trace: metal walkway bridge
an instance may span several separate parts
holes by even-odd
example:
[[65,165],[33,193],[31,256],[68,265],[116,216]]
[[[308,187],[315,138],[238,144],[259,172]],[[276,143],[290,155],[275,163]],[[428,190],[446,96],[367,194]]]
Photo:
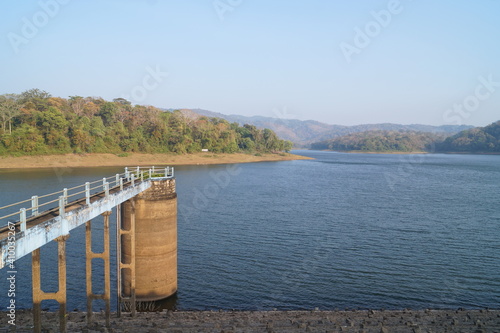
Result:
[[[40,319],[41,301],[50,299],[58,301],[60,305],[60,331],[65,332],[66,328],[65,318],[66,286],[65,242],[71,230],[87,223],[87,319],[90,323],[92,315],[92,299],[103,299],[106,304],[106,319],[109,324],[109,289],[109,216],[112,209],[152,187],[152,181],[174,178],[174,167],[163,168],[153,167],[134,167],[125,169],[123,173],[69,188],[65,188],[60,191],[40,196],[35,196],[19,202],[0,207],[0,268],[15,272],[15,261],[32,252],[33,274],[33,293],[35,332],[41,332]],[[52,293],[45,293],[41,290],[40,263],[40,247],[54,240],[58,242],[59,266],[59,291]],[[100,215],[104,215],[104,233],[105,241],[103,253],[92,253],[90,242],[90,221]],[[93,295],[92,290],[92,283],[91,279],[92,261],[96,258],[103,258],[107,267],[105,271],[105,293],[101,295]],[[119,261],[119,269],[135,269],[133,264],[123,264]],[[117,237],[134,231],[124,231],[117,227]],[[124,300],[119,289],[119,300]],[[134,306],[131,312],[136,312]],[[134,303],[134,295],[131,296]]]

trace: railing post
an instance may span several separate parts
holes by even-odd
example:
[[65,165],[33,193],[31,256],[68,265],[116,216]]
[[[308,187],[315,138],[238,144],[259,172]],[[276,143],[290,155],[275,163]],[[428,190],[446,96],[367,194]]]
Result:
[[86,204],[89,205],[90,205],[90,183],[88,182],[86,182],[85,185]]
[[169,177],[168,176],[168,167],[166,167],[165,170],[165,178]]
[[133,173],[131,175],[131,186],[134,186],[135,177]]
[[140,171],[140,167],[138,166],[137,165],[136,172],[137,177],[139,177]]
[[125,167],[125,178],[128,179],[129,179],[130,175],[129,174],[128,167]]
[[65,213],[65,200],[64,196],[60,196],[59,199],[59,215],[62,217],[64,217]]
[[26,231],[26,210],[25,208],[21,208],[20,211],[20,217],[21,227],[20,225],[21,232]]
[[35,216],[39,215],[38,212],[38,196],[32,196],[31,201],[32,208],[31,211],[31,216]]
[[120,175],[118,174],[116,174],[115,179],[115,186],[118,186],[119,184]]
[[152,166],[152,171],[153,175],[155,171],[155,167],[153,166]]
[[107,197],[109,197],[109,183],[105,183],[104,186],[104,190],[106,198]]
[[141,171],[140,177],[141,175],[141,181],[145,180],[144,179],[144,171]]
[[151,179],[152,175],[152,169],[149,169],[149,179]]
[[119,182],[120,190],[121,192],[123,189],[123,178],[120,178]]
[[63,191],[64,203],[67,204],[68,202],[68,192],[67,188],[64,188]]
[[103,184],[102,182],[103,189],[104,191],[104,187],[107,182],[106,178],[103,178]]
[[171,170],[171,176],[173,179],[174,175],[174,167],[172,167]]

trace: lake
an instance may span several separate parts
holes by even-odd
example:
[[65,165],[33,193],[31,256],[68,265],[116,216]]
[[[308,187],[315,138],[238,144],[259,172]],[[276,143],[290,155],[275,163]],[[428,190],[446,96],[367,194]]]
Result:
[[[178,295],[167,304],[180,310],[229,309],[249,310],[290,309],[319,309],[484,308],[499,308],[500,301],[500,156],[478,155],[420,155],[352,154],[312,151],[294,151],[316,159],[310,160],[203,166],[177,166],[176,173],[179,211],[178,220],[178,260],[179,268]],[[96,168],[0,170],[0,206],[122,172],[122,168]],[[83,226],[71,232],[67,245],[68,275],[68,310],[85,310],[85,230]],[[31,256],[17,260],[16,302],[20,307],[31,308]],[[56,245],[54,241],[42,248],[42,287],[46,292],[55,290],[57,282]],[[0,304],[8,305],[6,269],[0,271]],[[102,249],[101,235],[94,233],[95,250]],[[116,309],[116,286],[112,286],[112,306]],[[57,303],[47,302],[42,306],[55,311]],[[112,259],[112,279],[116,279],[116,262]],[[98,220],[92,226],[93,230],[103,230]],[[112,218],[113,236],[116,221]],[[97,266],[94,275],[103,271]],[[93,283],[101,285],[97,277]],[[112,238],[113,256],[115,242]]]

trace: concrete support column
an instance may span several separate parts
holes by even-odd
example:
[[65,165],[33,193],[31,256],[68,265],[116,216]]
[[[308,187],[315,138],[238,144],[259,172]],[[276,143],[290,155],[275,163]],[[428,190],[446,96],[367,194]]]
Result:
[[[126,241],[121,244],[121,255],[124,262],[134,263],[135,273],[132,274],[130,270],[123,272],[122,279],[123,294],[130,297],[134,294],[138,302],[149,302],[164,299],[173,295],[177,292],[177,195],[175,189],[175,179],[171,178],[163,180],[153,180],[152,185],[149,189],[139,194],[132,200],[122,203],[122,225],[125,230],[136,230],[125,236]],[[129,289],[133,282],[133,290]]]
[[[124,207],[120,204],[120,220],[118,225],[117,223],[117,234],[118,274],[118,316],[121,316],[122,305],[126,304],[130,309],[131,314],[134,318],[136,314],[136,262],[135,258],[136,254],[136,247],[135,232],[136,218],[135,199],[133,198],[126,202],[127,204],[127,211],[123,214]],[[123,248],[129,249],[129,255],[124,261]],[[123,285],[123,276],[127,277],[127,284]],[[125,214],[127,222],[125,226],[123,218]],[[124,293],[124,288],[128,292]]]
[[65,333],[66,333],[66,241],[69,237],[69,234],[55,239],[58,243],[58,283],[59,281],[58,291],[53,293],[46,293],[42,291],[41,286],[40,259],[40,248],[32,252],[32,274],[33,284],[32,282],[33,298],[34,324],[34,331],[37,333],[41,333],[41,302],[44,300],[56,300],[59,304],[59,331]]
[[[92,244],[91,221],[88,221],[86,225],[86,280],[87,302],[87,323],[89,326],[92,322],[92,317],[93,313],[92,308],[92,304],[93,300],[100,299],[104,300],[105,304],[105,314],[106,326],[109,327],[110,323],[110,256],[109,233],[109,217],[111,214],[111,210],[102,214],[104,217],[104,242],[104,251],[101,253],[96,253],[92,251]],[[104,259],[104,294],[97,294],[93,293],[92,282],[92,260],[96,258]]]
[[116,247],[117,269],[117,316],[121,318],[121,293],[122,295],[121,286],[121,261],[122,263],[121,254],[121,244],[120,240],[121,236],[121,204],[116,207]]

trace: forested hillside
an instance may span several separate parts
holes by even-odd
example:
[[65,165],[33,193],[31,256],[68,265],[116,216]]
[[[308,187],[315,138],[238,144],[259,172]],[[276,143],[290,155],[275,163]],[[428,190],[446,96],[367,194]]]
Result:
[[312,148],[321,150],[325,149],[341,151],[355,151],[378,152],[412,152],[433,151],[433,143],[443,141],[447,134],[440,133],[432,133],[408,131],[364,131],[366,132],[355,133],[339,137],[334,139],[312,144]]
[[500,153],[500,120],[485,127],[479,127],[466,130],[454,135],[443,133],[415,132],[416,131],[368,131],[350,134],[329,140],[313,143],[311,148],[322,150],[353,151],[380,152],[418,152],[422,151],[433,152],[442,152],[451,153],[455,152],[474,153]]
[[0,95],[0,155],[31,155],[61,153],[122,153],[131,152],[154,153],[191,153],[207,149],[212,152],[234,153],[239,151],[256,152],[289,151],[292,147],[292,142],[280,140],[271,129],[258,129],[252,125],[241,126],[219,118],[202,117],[197,119],[190,119],[178,111],[166,111],[150,106],[132,105],[127,100],[120,98],[108,101],[101,98],[73,96],[68,98],[52,97],[49,93],[36,89],[32,89],[19,94]]
[[288,116],[293,116],[287,114],[286,110],[282,111],[275,110],[275,115],[282,117],[276,118],[257,116],[249,117],[238,115],[227,115],[215,112],[199,109],[184,109],[183,112],[193,116],[197,115],[222,118],[230,122],[236,122],[241,125],[244,124],[251,124],[257,126],[257,128],[268,128],[272,130],[281,138],[292,141],[296,147],[309,147],[312,143],[329,140],[338,137],[360,132],[373,131],[408,131],[434,133],[445,133],[449,135],[455,134],[463,130],[472,128],[472,126],[464,125],[448,125],[436,126],[416,124],[406,125],[388,123],[355,125],[353,126],[333,125],[311,120],[285,119]]
[[493,153],[500,153],[500,120],[485,127],[479,127],[463,131],[447,138],[442,142],[436,145],[436,150],[442,152],[458,152]]

